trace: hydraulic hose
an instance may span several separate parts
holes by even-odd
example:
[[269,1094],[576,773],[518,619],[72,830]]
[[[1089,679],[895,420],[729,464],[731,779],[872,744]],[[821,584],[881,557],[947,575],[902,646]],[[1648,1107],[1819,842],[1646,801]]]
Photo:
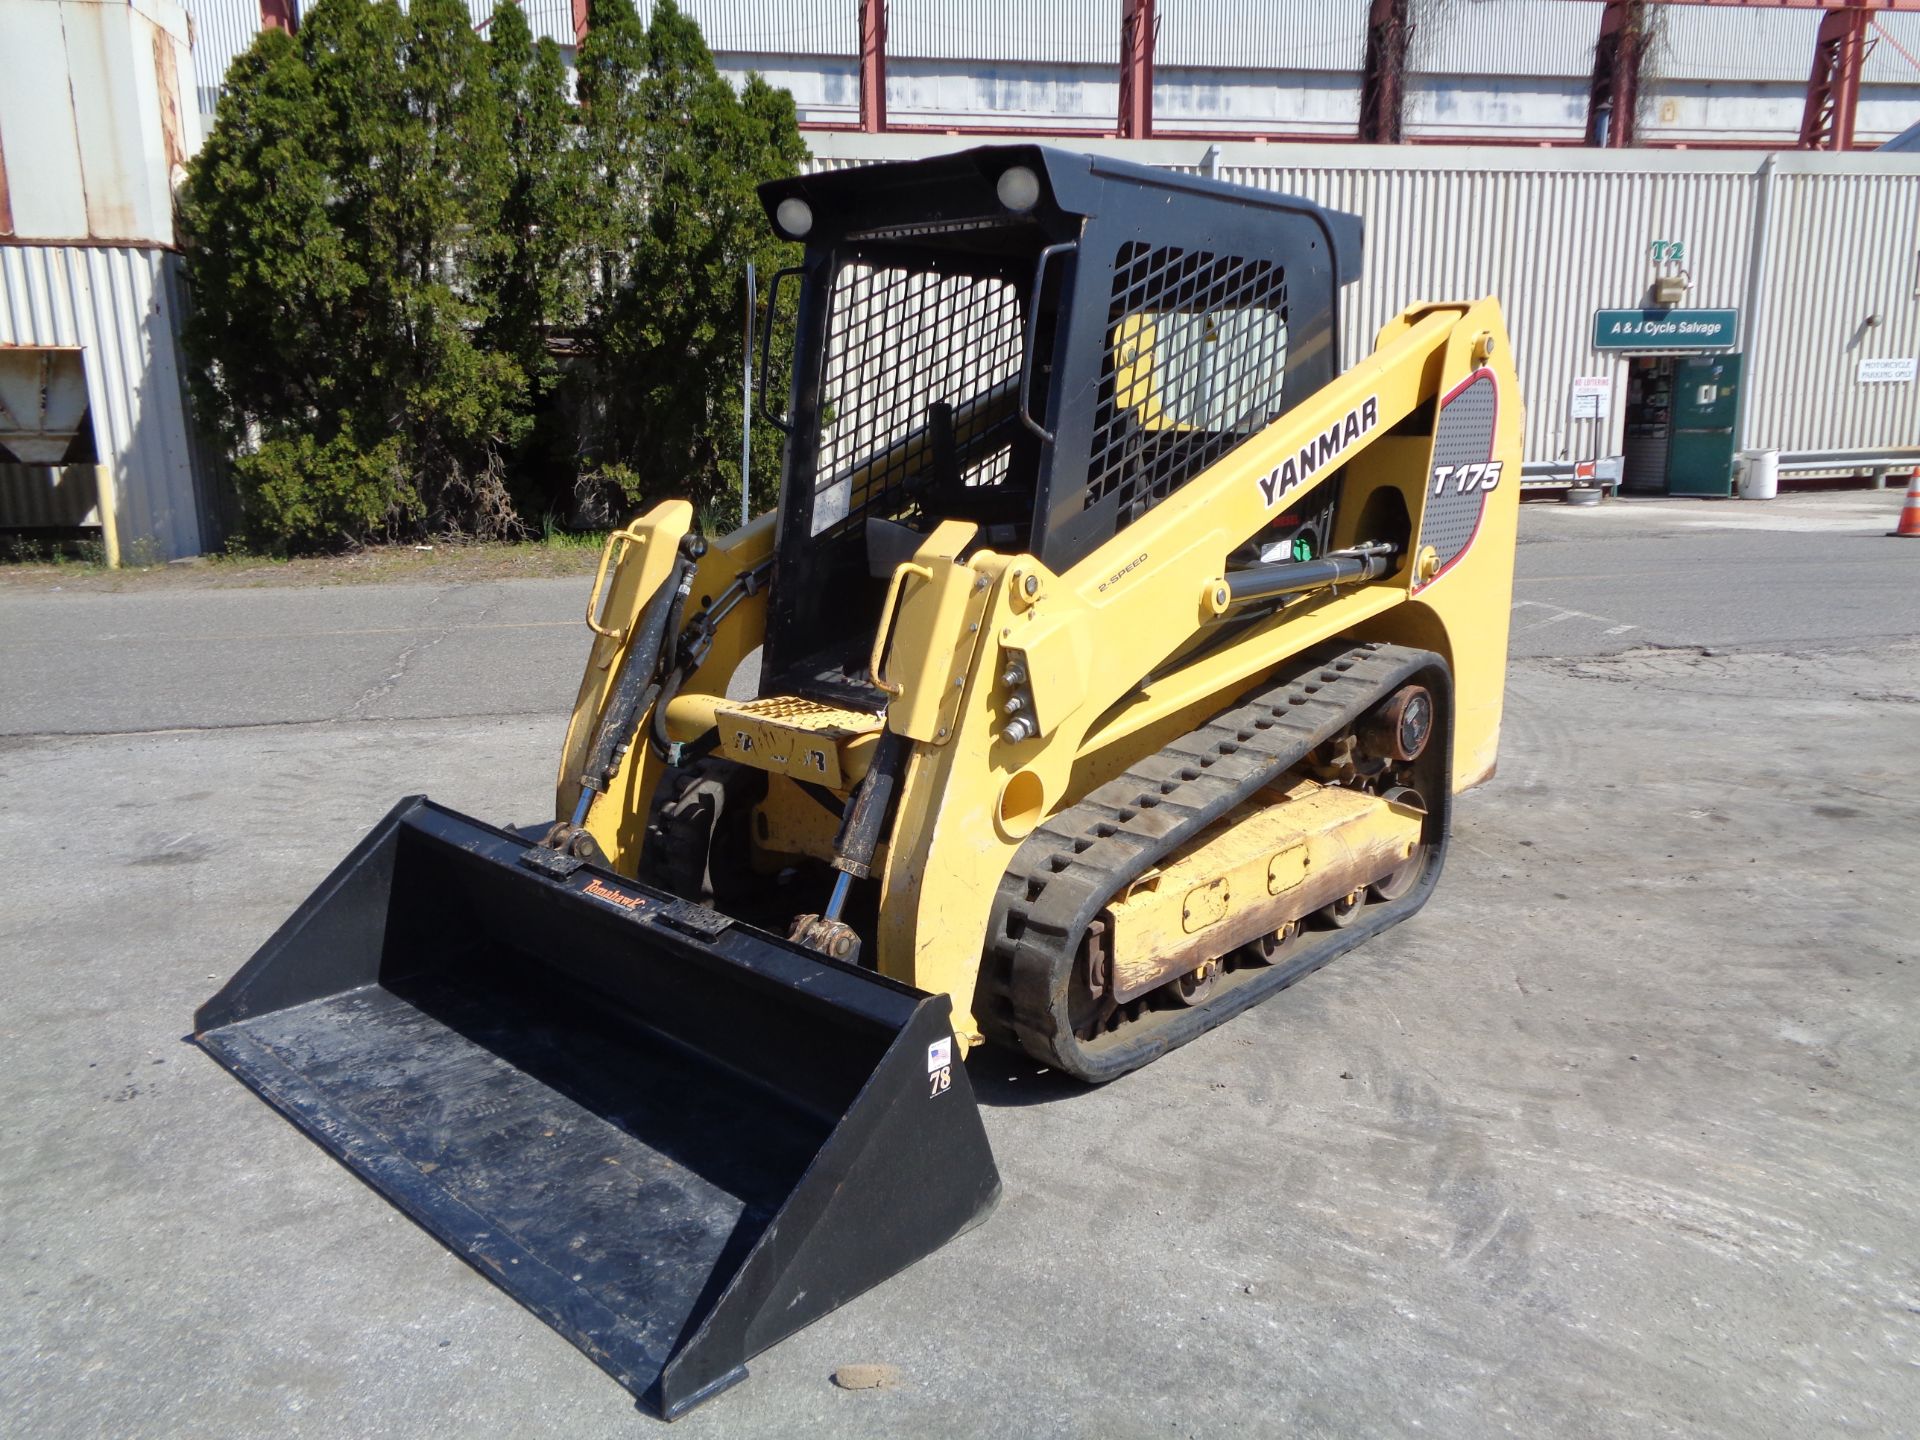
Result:
[[687,555],[685,544],[662,589],[650,599],[623,657],[580,779],[583,788],[604,793],[632,739],[641,716],[657,698],[660,686],[655,682],[667,634],[678,633],[670,624],[681,612],[690,589],[695,560]]

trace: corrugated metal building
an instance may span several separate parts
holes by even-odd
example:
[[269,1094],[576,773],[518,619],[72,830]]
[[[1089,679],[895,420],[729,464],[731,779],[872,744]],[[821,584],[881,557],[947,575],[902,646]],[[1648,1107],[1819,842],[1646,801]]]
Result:
[[[1914,367],[1920,352],[1920,158],[1897,155],[1275,144],[1246,141],[1104,141],[1073,137],[1065,142],[1307,195],[1367,218],[1367,265],[1344,313],[1346,354],[1363,354],[1374,330],[1406,302],[1493,293],[1506,305],[1527,392],[1527,458],[1559,462],[1627,448],[1628,360],[1593,349],[1594,311],[1646,304],[1656,276],[1686,274],[1685,308],[1733,309],[1746,370],[1740,443],[1792,451],[1908,447],[1920,438]],[[201,134],[186,18],[173,0],[0,0],[0,23],[13,43],[0,53],[0,366],[0,432],[43,461],[32,485],[19,465],[0,471],[0,525],[106,524],[128,554],[189,555],[218,542],[228,493],[189,420],[177,335],[184,307],[170,221],[171,182]],[[1061,123],[1106,105],[1114,38],[1099,27],[1059,24],[1043,46],[1017,28],[1028,7],[990,7],[960,36],[938,0],[893,0],[895,75],[903,99],[947,116],[962,50],[1039,54],[1079,79],[1041,92],[1016,73],[1001,93],[1005,105]],[[1347,7],[1307,6],[1304,0],[1162,0],[1164,15],[1213,15],[1222,25],[1163,28],[1159,82],[1179,89],[1182,73],[1254,75],[1287,60],[1335,69],[1355,38]],[[821,76],[816,106],[854,105],[857,38],[847,0],[798,0],[785,7],[688,0],[727,56],[791,60],[796,74]],[[1511,10],[1515,38],[1495,64],[1457,34],[1431,33],[1412,57],[1415,80],[1472,63],[1559,98],[1570,118],[1579,60],[1554,16],[1598,9],[1592,0],[1482,0]],[[1239,100],[1210,80],[1188,96],[1214,127],[1238,113],[1250,129],[1273,123],[1272,96],[1292,96],[1290,125],[1350,123],[1335,92],[1251,84]],[[941,134],[813,134],[819,166],[859,163],[976,143]],[[25,420],[4,408],[23,386],[70,396],[75,355],[83,368],[88,440],[62,469],[43,462],[74,420],[50,399]],[[1611,397],[1605,420],[1573,418],[1572,380],[1604,376]],[[1668,34],[1669,81],[1689,64],[1703,75],[1713,59],[1706,41]],[[537,31],[570,33],[571,0],[531,0]],[[1472,126],[1426,91],[1427,123]],[[241,27],[204,31],[218,64]],[[1653,241],[1681,244],[1683,262],[1655,262]],[[1299,5],[1298,28],[1256,24]]]
[[[216,113],[223,80],[233,61],[250,46],[263,25],[261,0],[184,0],[191,22],[198,78],[196,89],[198,111],[207,125]],[[534,38],[551,38],[571,55],[574,44],[573,0],[520,0]],[[466,0],[476,28],[483,34],[495,7],[493,0]],[[297,23],[312,0],[288,0],[285,12]]]
[[[890,128],[1113,131],[1119,100],[1120,0],[888,0],[886,109]],[[1156,134],[1339,140],[1353,136],[1359,117],[1368,15],[1368,0],[1158,0],[1153,105]],[[1414,0],[1404,108],[1405,134],[1417,141],[1581,141],[1602,0]],[[1639,137],[1647,145],[1791,145],[1798,133],[1819,14],[1749,7],[1654,5],[1639,117]],[[753,71],[793,93],[802,123],[808,127],[849,128],[859,121],[859,0],[679,0],[701,26],[721,70],[738,83]],[[1866,60],[1856,133],[1863,144],[1891,138],[1920,115],[1920,14],[1877,15],[1880,40]],[[211,117],[225,69],[260,27],[260,0],[185,0],[195,26],[200,112]],[[550,36],[572,55],[572,0],[522,0],[536,35]],[[496,0],[467,0],[477,27],[487,23]],[[295,19],[311,0],[288,0]]]
[[[1594,350],[1595,311],[1648,305],[1655,276],[1684,272],[1690,284],[1681,308],[1738,310],[1737,348],[1745,357],[1746,405],[1736,443],[1741,447],[1801,451],[1909,449],[1920,444],[1920,382],[1864,379],[1860,361],[1920,358],[1920,155],[1562,150],[1075,141],[1078,146],[1301,195],[1366,218],[1365,273],[1347,293],[1341,346],[1348,361],[1367,352],[1377,329],[1408,303],[1491,294],[1501,298],[1515,346],[1526,403],[1526,456],[1537,463],[1621,454],[1626,441],[1628,357]],[[925,154],[985,140],[851,134],[813,137],[817,165],[831,167]],[[1604,376],[1612,387],[1604,421],[1571,418],[1573,380]],[[1649,252],[1655,239],[1685,246],[1680,264],[1655,263]]]
[[221,84],[234,59],[250,47],[262,24],[260,0],[192,0],[185,6],[190,15],[197,76],[196,90],[197,106],[204,121],[209,125],[217,107]]
[[1276,132],[1344,138],[1352,135],[1357,124],[1367,25],[1367,7],[1317,4],[1310,0],[1162,0],[1153,92],[1155,121],[1162,130],[1220,133]]
[[1408,137],[1470,141],[1520,133],[1538,139],[1577,143],[1584,137],[1595,44],[1604,7],[1600,0],[1477,0],[1473,3],[1439,8],[1415,27],[1411,41],[1404,121]]
[[[0,464],[0,528],[102,529],[110,555],[163,559],[199,553],[215,543],[224,511],[217,471],[203,452],[190,420],[178,347],[182,299],[172,222],[172,191],[201,138],[187,16],[176,0],[0,0],[0,220],[0,398],[0,444],[14,463]],[[36,378],[75,359],[84,380],[85,413],[71,418],[41,400]]]
[[857,7],[842,0],[783,0],[778,4],[754,3],[750,0],[691,0],[681,8],[699,24],[720,69],[738,84],[752,71],[792,93],[803,124],[847,126],[857,124],[859,112],[859,40]]

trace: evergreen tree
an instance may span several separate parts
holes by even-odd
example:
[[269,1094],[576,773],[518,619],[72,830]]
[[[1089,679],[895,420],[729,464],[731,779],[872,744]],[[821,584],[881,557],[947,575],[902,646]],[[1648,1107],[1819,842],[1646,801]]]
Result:
[[585,291],[581,251],[587,198],[584,193],[582,157],[574,139],[573,113],[566,96],[565,66],[557,46],[548,38],[535,43],[523,12],[515,0],[499,0],[490,24],[487,58],[501,112],[509,173],[499,221],[504,244],[491,265],[485,290],[491,312],[486,329],[488,344],[514,358],[538,395],[550,387],[557,371],[547,343],[553,331],[577,327],[584,313]]
[[414,0],[405,14],[390,0],[318,0],[296,40],[266,31],[230,74],[229,95],[183,197],[183,231],[196,308],[189,340],[205,371],[210,414],[236,452],[236,472],[255,537],[276,544],[330,543],[427,526],[484,535],[518,528],[503,481],[503,453],[527,430],[526,381],[515,358],[484,347],[478,338],[489,313],[482,281],[509,246],[500,226],[509,168],[492,76],[460,0]]
[[[637,101],[639,143],[622,183],[638,186],[644,219],[630,240],[623,278],[592,317],[597,398],[591,438],[608,462],[588,469],[618,484],[629,503],[645,503],[668,494],[688,494],[720,524],[738,508],[740,454],[743,282],[748,260],[766,278],[798,252],[772,235],[754,190],[765,180],[792,174],[806,158],[791,98],[752,76],[740,95],[720,76],[696,25],[669,0],[658,0],[645,36],[644,67],[617,112],[628,127]],[[777,468],[778,437],[766,436],[756,442],[756,464],[763,477]],[[590,132],[599,123],[594,107],[584,121]]]
[[230,70],[217,124],[191,169],[180,203],[180,231],[195,302],[185,327],[198,411],[235,456],[235,472],[254,538],[273,544],[320,542],[377,531],[408,513],[410,497],[396,441],[359,433],[360,377],[342,345],[359,329],[355,318],[370,277],[337,227],[328,112],[297,42],[280,30],[266,30]]
[[511,248],[499,222],[511,175],[499,106],[485,54],[462,0],[411,0],[404,21],[398,108],[371,131],[377,146],[367,158],[381,202],[369,231],[375,272],[390,277],[386,387],[389,412],[407,439],[430,526],[492,537],[520,530],[505,483],[505,451],[524,437],[529,423],[526,378],[514,358],[483,347],[479,333],[489,315],[483,292],[485,276]]
[[193,372],[196,402],[201,414],[230,445],[243,442],[250,424],[287,415],[327,412],[340,402],[330,389],[334,376],[319,362],[367,275],[348,258],[328,212],[331,184],[324,160],[324,135],[311,74],[288,33],[271,29],[233,63],[217,124],[197,158],[181,198],[179,224],[197,298],[185,324],[187,344],[203,361]]
[[603,313],[626,279],[631,250],[645,223],[649,193],[645,169],[649,133],[639,94],[647,57],[647,33],[629,0],[588,0],[588,31],[576,55],[576,90],[580,111],[585,203],[581,220],[592,309]]
[[[589,34],[578,55],[578,114],[568,106],[560,53],[548,40],[534,44],[523,14],[502,0],[487,44],[476,38],[462,0],[316,0],[297,38],[266,30],[232,69],[219,117],[183,191],[180,226],[196,306],[187,325],[199,404],[231,451],[254,536],[277,546],[327,544],[421,530],[508,535],[586,472],[592,484],[639,505],[672,492],[728,513],[737,505],[743,270],[750,258],[766,277],[793,254],[768,229],[753,188],[805,160],[790,97],[752,76],[740,95],[719,75],[695,25],[665,0],[642,27],[630,0],[591,0]],[[777,468],[778,436],[755,436],[757,471]]]

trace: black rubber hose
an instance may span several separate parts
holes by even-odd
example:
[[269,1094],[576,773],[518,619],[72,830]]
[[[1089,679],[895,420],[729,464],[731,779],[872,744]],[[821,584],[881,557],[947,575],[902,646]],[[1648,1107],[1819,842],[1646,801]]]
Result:
[[678,693],[684,681],[683,671],[678,667],[674,667],[659,685],[659,692],[653,703],[650,730],[656,753],[663,759],[667,758],[672,743],[667,731],[666,714],[668,705]]
[[623,658],[581,777],[582,785],[603,791],[617,766],[619,753],[631,743],[639,717],[644,714],[649,694],[658,694],[653,682],[659,668],[665,636],[678,632],[669,628],[669,621],[678,611],[682,601],[680,591],[692,569],[692,560],[680,558],[667,577],[665,587],[649,601]]
[[[653,702],[650,720],[650,733],[658,754],[664,759],[671,743],[666,733],[665,714],[667,705],[678,692],[684,680],[683,664],[681,659],[684,613],[689,592],[684,593],[677,584],[669,610],[661,648],[661,664],[667,668]],[[692,560],[682,560],[681,565],[691,574]]]

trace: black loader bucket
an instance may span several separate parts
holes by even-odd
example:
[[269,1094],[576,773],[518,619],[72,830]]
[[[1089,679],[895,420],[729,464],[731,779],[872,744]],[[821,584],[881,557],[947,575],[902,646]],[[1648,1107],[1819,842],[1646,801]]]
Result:
[[963,1068],[951,1064],[948,1002],[789,944],[664,893],[587,867],[558,875],[525,862],[558,859],[509,834],[414,797],[392,811],[196,1019],[196,1041],[395,1204],[554,1327],[653,1410],[669,1418],[745,1376],[745,1360],[925,1255],[985,1217],[1000,1184]]

